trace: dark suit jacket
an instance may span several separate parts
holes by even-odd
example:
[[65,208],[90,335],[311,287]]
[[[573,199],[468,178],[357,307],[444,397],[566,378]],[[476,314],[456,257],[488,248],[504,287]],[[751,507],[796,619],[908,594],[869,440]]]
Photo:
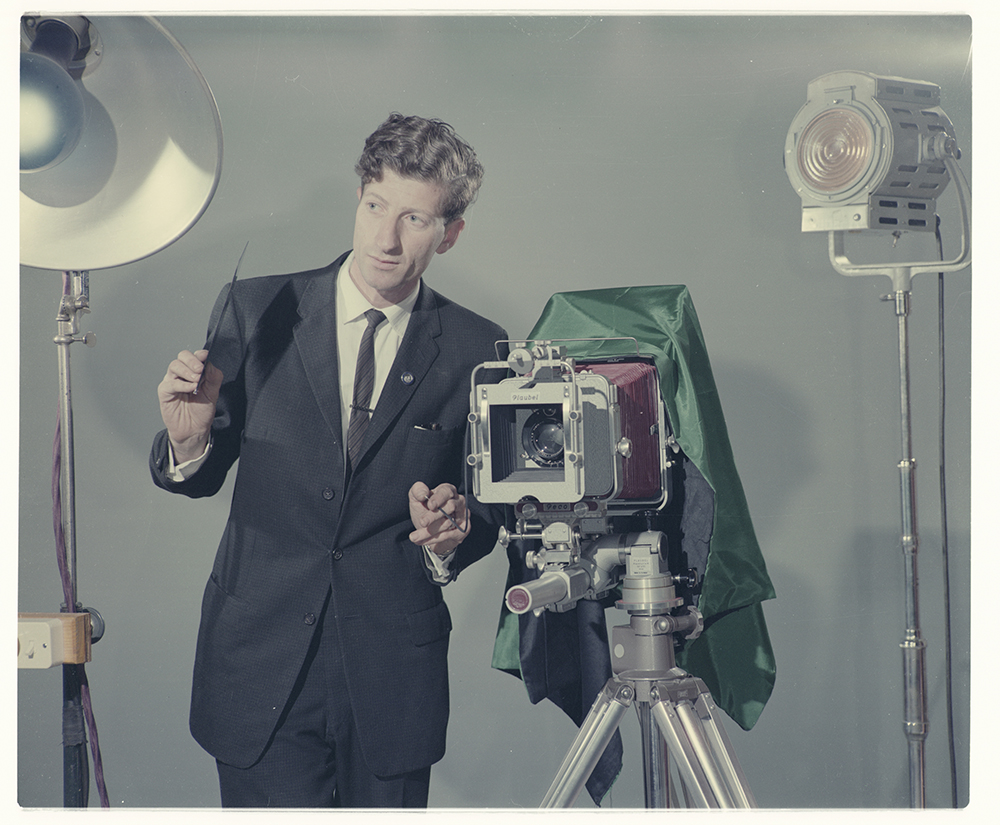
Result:
[[[363,454],[349,479],[345,479],[336,343],[335,276],[346,255],[325,268],[296,274],[249,279],[236,284],[230,307],[219,321],[225,290],[216,303],[209,329],[218,326],[211,359],[225,374],[213,429],[213,447],[205,464],[188,480],[175,484],[164,476],[168,450],[165,430],[155,438],[150,461],[153,478],[162,488],[195,497],[217,493],[234,461],[239,460],[231,511],[204,594],[195,663],[190,722],[194,738],[216,758],[240,768],[251,764],[261,755],[298,675],[328,592],[330,617],[344,655],[351,702],[369,768],[378,775],[391,775],[429,765],[443,757],[449,704],[446,655],[452,622],[439,585],[432,583],[421,548],[411,543],[407,491],[414,481],[462,485],[471,370],[477,363],[495,359],[494,343],[507,337],[502,329],[422,285],[406,334],[365,436]],[[454,575],[493,549],[502,514],[471,501],[472,530],[455,555]]]

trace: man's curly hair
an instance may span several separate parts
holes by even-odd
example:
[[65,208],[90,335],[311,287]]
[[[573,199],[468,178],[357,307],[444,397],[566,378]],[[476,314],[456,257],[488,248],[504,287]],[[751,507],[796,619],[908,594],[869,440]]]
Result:
[[440,120],[404,115],[394,112],[368,137],[362,154],[355,167],[363,185],[382,179],[384,169],[389,169],[402,177],[415,179],[442,186],[446,192],[442,205],[442,216],[447,224],[462,217],[467,208],[475,201],[484,173],[472,147],[458,135],[450,125]]

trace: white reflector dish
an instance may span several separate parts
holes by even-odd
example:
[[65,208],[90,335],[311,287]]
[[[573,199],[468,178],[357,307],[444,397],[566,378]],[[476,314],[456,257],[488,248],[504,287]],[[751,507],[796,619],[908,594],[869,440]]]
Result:
[[147,16],[90,17],[91,24],[99,31],[102,52],[99,65],[81,80],[85,105],[85,124],[78,144],[70,156],[51,169],[20,175],[20,263],[42,269],[86,271],[115,267],[147,257],[177,240],[200,218],[215,193],[221,172],[222,132],[218,110],[210,88],[186,52],[160,22]]

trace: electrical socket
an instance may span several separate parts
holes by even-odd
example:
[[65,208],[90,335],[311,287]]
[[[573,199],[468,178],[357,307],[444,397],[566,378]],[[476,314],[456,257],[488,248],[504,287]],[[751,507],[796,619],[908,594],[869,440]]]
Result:
[[18,668],[44,669],[64,664],[82,664],[91,660],[92,624],[90,613],[18,613],[18,651],[17,660]]
[[46,669],[63,663],[63,631],[62,622],[57,618],[40,619],[18,621],[18,647],[17,664],[18,668]]

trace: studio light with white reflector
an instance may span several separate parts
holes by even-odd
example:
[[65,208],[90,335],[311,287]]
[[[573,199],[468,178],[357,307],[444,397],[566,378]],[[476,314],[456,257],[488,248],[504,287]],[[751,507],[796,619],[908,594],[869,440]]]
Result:
[[[22,17],[22,118],[30,112],[66,111],[65,115],[22,120],[20,263],[43,269],[89,271],[123,265],[150,256],[179,238],[200,218],[215,192],[221,171],[222,133],[218,111],[207,83],[183,48],[156,19],[141,17],[45,18]],[[49,78],[59,63],[47,56],[30,50],[58,39],[44,33],[52,29],[72,37],[85,56],[70,61],[63,73],[41,87],[36,83],[25,89],[25,67],[44,62]],[[33,135],[32,145],[65,143],[71,151],[47,164],[26,157],[24,138]],[[75,149],[70,146],[75,115],[66,107],[37,102],[59,93],[68,99],[78,92],[84,112]],[[62,124],[50,142],[36,137],[48,124]]]
[[[58,434],[58,485],[53,485],[58,562],[63,581],[64,613],[77,614],[83,609],[77,600],[74,459],[69,345],[76,342],[95,343],[93,334],[79,335],[79,316],[89,311],[89,272],[136,262],[172,244],[197,222],[213,198],[221,175],[222,131],[218,110],[209,86],[185,50],[161,23],[152,17],[27,14],[21,18],[20,173],[20,263],[28,267],[61,271],[63,288],[57,318],[60,391]],[[85,807],[90,786],[83,718],[88,692],[82,663],[63,664],[64,806]],[[99,755],[95,748],[99,791],[106,807]],[[88,618],[101,625],[99,614],[87,608]]]
[[[938,85],[923,81],[844,70],[824,75],[807,84],[807,101],[794,118],[786,138],[784,154],[785,172],[802,203],[801,226],[803,232],[827,231],[829,260],[836,271],[846,276],[885,275],[892,281],[893,292],[882,299],[893,302],[898,320],[902,459],[899,464],[901,497],[901,542],[904,553],[906,628],[903,643],[904,731],[908,745],[911,808],[926,807],[925,745],[927,726],[925,643],[921,635],[917,567],[918,535],[916,519],[915,462],[912,449],[908,323],[911,301],[911,279],[918,273],[955,273],[971,264],[969,188],[958,164],[960,154],[952,122],[940,107],[941,91]],[[938,232],[937,199],[954,179],[961,225],[960,252],[952,261],[853,263],[845,252],[846,236],[863,232],[891,233],[894,245],[904,232]]]

